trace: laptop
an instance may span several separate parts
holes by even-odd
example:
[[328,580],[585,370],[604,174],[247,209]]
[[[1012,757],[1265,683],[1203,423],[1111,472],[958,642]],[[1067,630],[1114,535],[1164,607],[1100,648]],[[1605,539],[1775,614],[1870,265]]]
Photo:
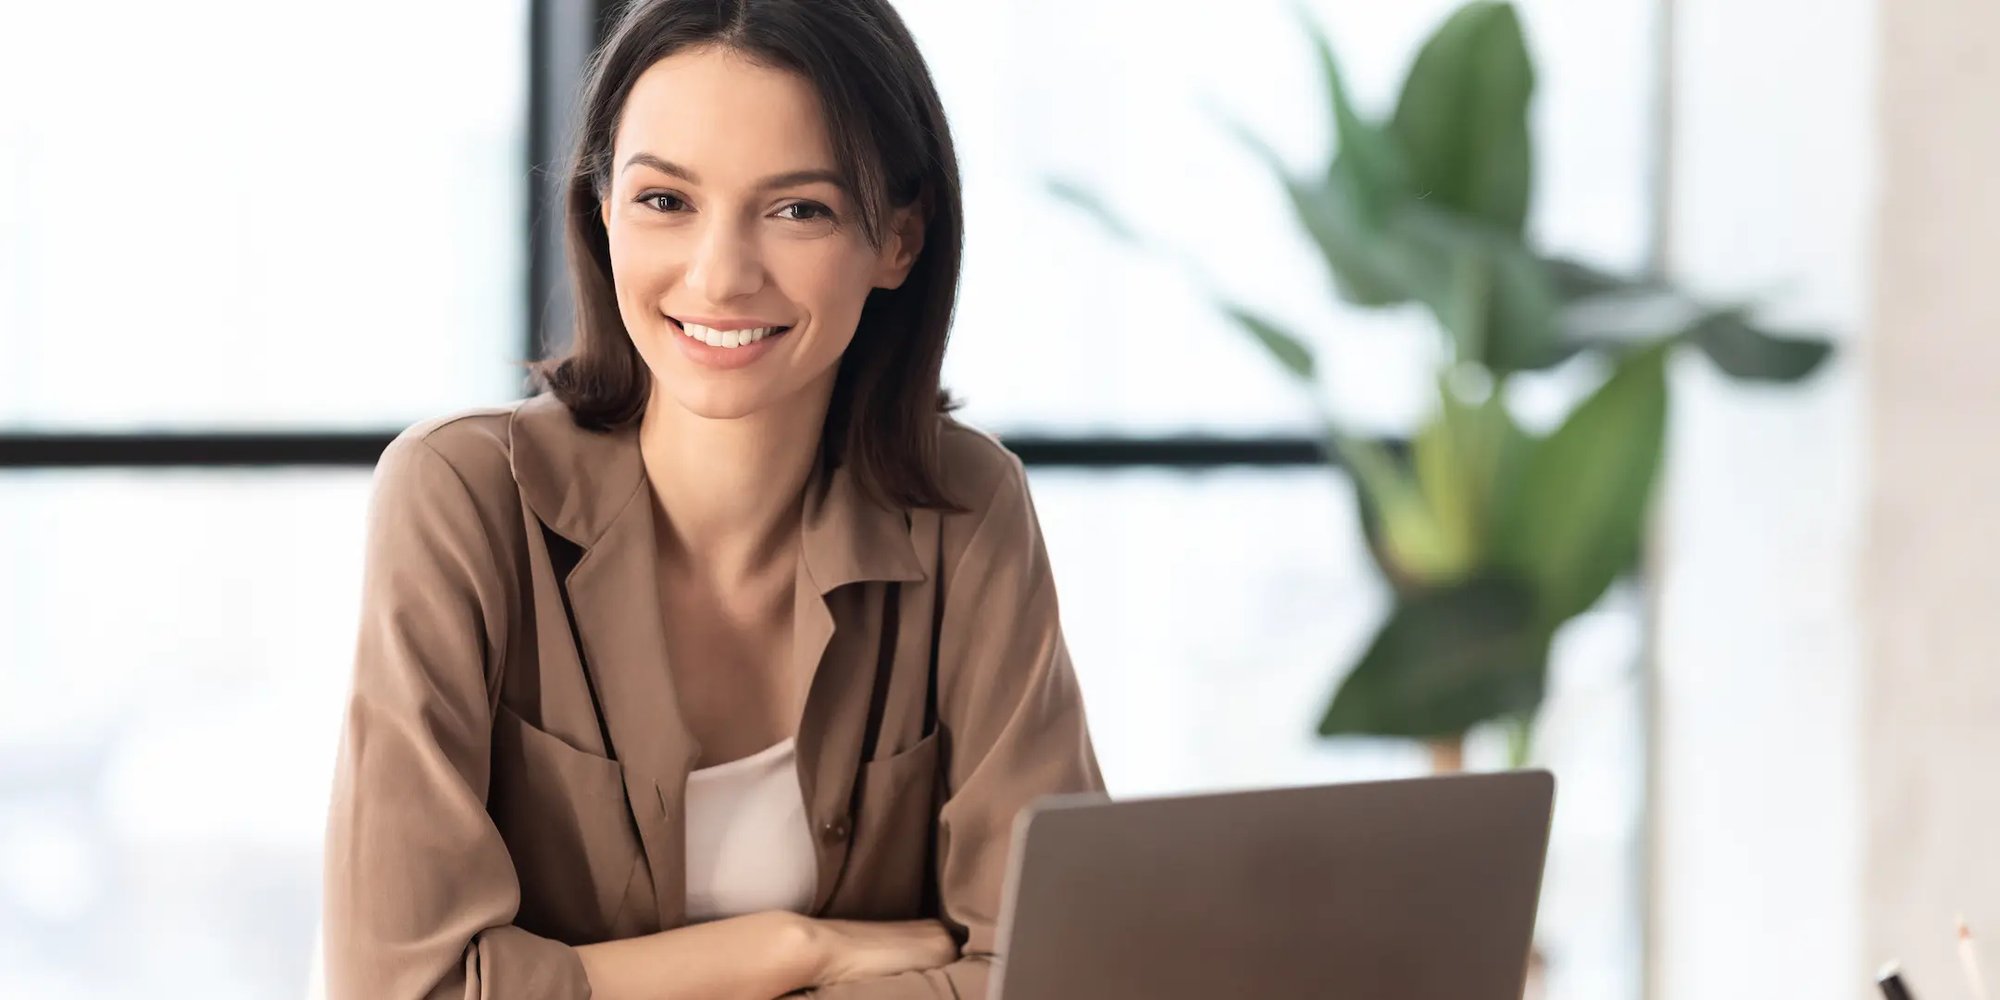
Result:
[[1306,997],[1363,1000],[1520,1000],[1523,993],[1548,839],[1555,780],[1546,770],[1522,771],[1119,800],[1092,793],[1043,796],[1018,815],[1003,896],[993,1000],[1102,1000],[1107,997],[1194,1000],[1240,997]]

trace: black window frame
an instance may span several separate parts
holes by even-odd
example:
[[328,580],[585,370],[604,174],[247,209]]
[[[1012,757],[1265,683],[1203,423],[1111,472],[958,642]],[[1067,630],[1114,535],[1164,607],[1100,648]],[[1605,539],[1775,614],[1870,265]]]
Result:
[[[524,288],[523,357],[539,357],[545,345],[559,342],[559,320],[569,314],[570,298],[563,270],[560,161],[569,111],[589,52],[609,28],[617,7],[615,0],[529,0],[529,84],[525,151],[529,185],[523,215],[530,252]],[[186,469],[318,467],[371,469],[399,428],[358,431],[43,431],[0,428],[0,470],[103,468]],[[1206,435],[1000,434],[1002,441],[1030,467],[1114,470],[1145,468],[1204,470],[1226,467],[1303,468],[1328,464],[1321,442],[1309,435],[1210,436]]]

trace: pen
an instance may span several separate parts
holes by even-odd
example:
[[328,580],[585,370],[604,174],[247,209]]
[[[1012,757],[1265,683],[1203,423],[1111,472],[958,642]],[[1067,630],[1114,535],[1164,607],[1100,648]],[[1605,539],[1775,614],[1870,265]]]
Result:
[[1897,963],[1891,962],[1879,972],[1877,982],[1885,1000],[1916,1000],[1902,980]]

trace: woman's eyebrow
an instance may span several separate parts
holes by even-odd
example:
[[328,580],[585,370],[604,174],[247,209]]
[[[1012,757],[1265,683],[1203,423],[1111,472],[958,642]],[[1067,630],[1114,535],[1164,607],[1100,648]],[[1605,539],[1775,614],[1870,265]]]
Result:
[[[845,191],[847,186],[836,171],[822,168],[810,168],[784,172],[764,178],[756,184],[755,190],[769,190],[817,182],[831,183]],[[637,165],[644,165],[681,179],[691,184],[700,184],[698,177],[688,168],[646,152],[639,152],[629,157],[620,172]]]

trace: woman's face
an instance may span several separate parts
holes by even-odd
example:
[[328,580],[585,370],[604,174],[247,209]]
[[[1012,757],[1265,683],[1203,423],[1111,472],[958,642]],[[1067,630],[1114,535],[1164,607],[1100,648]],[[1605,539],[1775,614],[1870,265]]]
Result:
[[673,401],[698,416],[728,420],[797,398],[807,388],[830,392],[839,358],[852,339],[869,291],[900,286],[921,247],[922,221],[912,206],[894,212],[881,249],[872,248],[859,227],[856,201],[833,175],[835,164],[816,92],[802,76],[757,65],[732,50],[710,46],[679,51],[644,70],[627,99],[614,143],[609,194],[601,205],[619,308],[625,327],[654,378],[654,402]]

